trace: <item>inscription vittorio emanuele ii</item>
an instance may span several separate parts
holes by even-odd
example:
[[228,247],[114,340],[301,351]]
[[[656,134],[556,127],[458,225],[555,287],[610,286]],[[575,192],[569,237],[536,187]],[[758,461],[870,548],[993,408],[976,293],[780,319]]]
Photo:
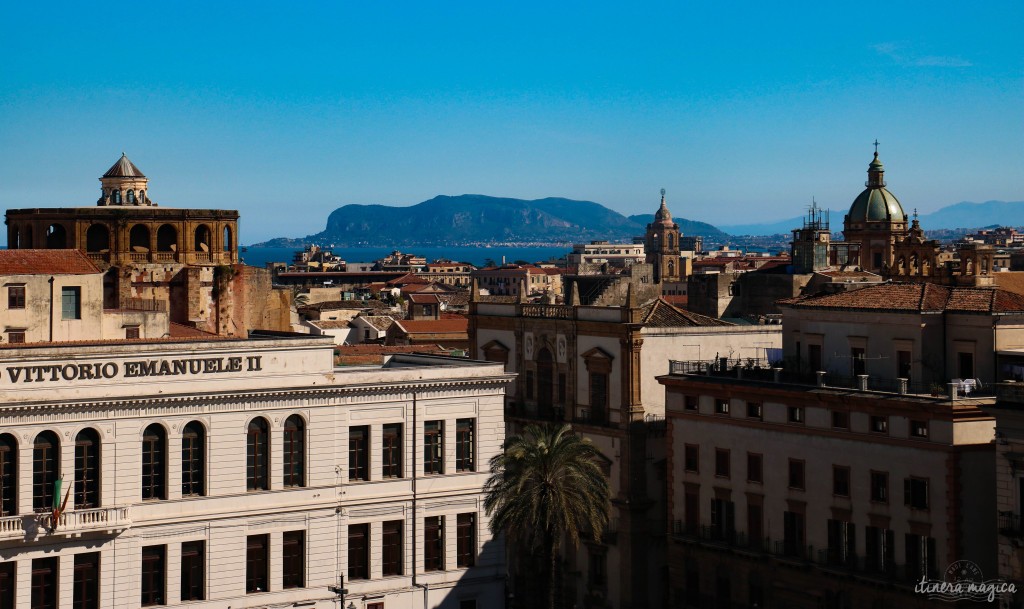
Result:
[[114,362],[63,363],[23,366],[7,366],[5,379],[11,383],[24,383],[92,380],[97,379],[156,377],[246,372],[257,372],[262,370],[262,356],[248,356],[216,357],[211,358],[130,360],[120,363]]

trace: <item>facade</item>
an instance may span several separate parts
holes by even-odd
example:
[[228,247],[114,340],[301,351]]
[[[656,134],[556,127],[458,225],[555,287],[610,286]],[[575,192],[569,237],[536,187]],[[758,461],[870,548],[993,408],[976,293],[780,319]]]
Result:
[[[997,401],[984,409],[996,418],[995,466],[995,488],[999,530],[998,543],[998,576],[1002,580],[1014,583],[1019,591],[1024,589],[1024,531],[1021,518],[1024,513],[1024,383],[1014,381],[1001,384],[997,390]],[[1024,599],[1016,598],[1011,604],[1005,605],[1009,609],[1019,609],[1024,606]]]
[[238,264],[238,212],[234,210],[164,208],[157,205],[149,196],[148,178],[124,154],[101,178],[101,195],[95,207],[82,207],[9,209],[6,213],[8,249],[80,250],[104,272],[104,309],[151,310],[157,306],[168,313],[170,321],[224,336],[244,336],[249,329],[288,330],[290,325],[288,293],[272,289],[269,271]]
[[500,365],[431,356],[394,355],[383,365],[335,368],[330,339],[275,335],[247,339],[173,339],[82,345],[25,345],[0,348],[3,390],[0,395],[0,606],[110,608],[150,606],[231,607],[359,607],[363,609],[500,607],[504,596],[504,549],[489,534],[481,490],[487,475],[486,464],[503,442],[502,402],[508,376]]
[[969,559],[991,578],[996,574],[994,422],[982,409],[992,398],[948,398],[801,384],[797,378],[773,372],[690,373],[680,364],[677,372],[659,379],[665,385],[669,440],[668,461],[670,529],[669,567],[672,607],[720,607],[873,609],[935,606],[935,601],[913,590],[922,577],[941,581],[951,563]]
[[[564,557],[566,606],[625,608],[665,607],[668,584],[664,572],[666,504],[664,494],[664,392],[655,377],[666,372],[671,357],[714,358],[720,353],[763,358],[766,348],[781,346],[780,326],[737,326],[677,309],[659,298],[637,304],[632,285],[625,285],[625,297],[615,306],[527,304],[479,298],[470,303],[470,357],[504,363],[506,370],[519,374],[508,392],[506,407],[509,434],[537,421],[561,421],[571,424],[576,432],[590,439],[602,453],[612,492],[612,521],[601,543],[586,543]],[[533,607],[532,588],[521,564],[511,582],[517,607]],[[579,302],[577,287],[573,283],[571,302]]]
[[614,244],[607,241],[593,241],[589,244],[575,244],[571,253],[567,254],[567,266],[576,267],[586,264],[608,264],[609,266],[622,268],[627,267],[635,263],[642,263],[646,261],[645,247],[643,243],[635,244]]
[[553,297],[562,295],[562,275],[560,269],[544,268],[528,265],[517,265],[512,264],[494,268],[483,268],[472,271],[471,275],[479,289],[485,290],[487,294],[498,296],[528,297],[532,296],[549,295]]

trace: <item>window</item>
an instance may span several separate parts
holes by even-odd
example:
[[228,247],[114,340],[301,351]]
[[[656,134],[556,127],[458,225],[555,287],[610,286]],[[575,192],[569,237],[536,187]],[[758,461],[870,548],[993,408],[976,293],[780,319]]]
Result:
[[763,505],[752,503],[748,501],[747,508],[747,529],[748,543],[749,547],[756,549],[761,549],[764,541],[763,530]]
[[566,401],[567,391],[567,383],[566,374],[561,373],[558,375],[557,386],[557,397],[558,403],[564,405]]
[[87,428],[78,433],[75,439],[75,455],[74,506],[78,509],[100,507],[100,443],[98,433],[93,429]]
[[35,558],[31,563],[32,568],[31,575],[31,609],[58,609],[59,575],[59,557]]
[[424,571],[436,571],[444,569],[444,542],[443,517],[426,517],[424,523]]
[[182,447],[182,496],[203,496],[205,492],[205,430],[199,422],[194,421],[189,423],[183,428]]
[[876,472],[872,471],[870,475],[870,480],[871,502],[888,503],[888,472]]
[[965,379],[970,378],[974,378],[974,360],[973,353],[965,352],[958,352],[957,355],[958,373],[960,378]]
[[729,478],[731,469],[730,464],[730,451],[727,449],[722,449],[716,448],[715,455],[715,476],[718,477]]
[[165,572],[166,546],[161,545],[157,546],[146,546],[142,548],[141,581],[141,606],[151,606],[167,604],[165,592],[166,580]]
[[6,609],[13,609],[15,606],[16,592],[16,572],[17,562],[12,560],[6,562],[0,563],[0,605]]
[[269,427],[267,421],[261,417],[257,417],[250,422],[247,429],[247,489],[251,491],[269,490]]
[[475,565],[476,547],[476,513],[466,513],[457,515],[457,568],[467,568]]
[[809,368],[811,372],[816,372],[822,370],[822,349],[821,345],[813,344],[809,344],[807,347]]
[[443,474],[443,453],[444,449],[443,434],[443,421],[427,421],[424,426],[424,474]]
[[684,490],[684,509],[685,529],[688,534],[695,534],[699,532],[701,528],[700,513],[700,499],[699,488],[695,485],[687,485]]
[[100,556],[99,552],[74,554],[73,609],[100,609],[99,592],[99,570]]
[[160,424],[151,424],[144,431],[142,445],[142,500],[153,500],[166,499],[166,470],[167,466],[166,451],[166,432]]
[[711,501],[711,522],[712,536],[714,539],[731,541],[734,539],[735,527],[734,503],[723,499],[713,498]]
[[370,479],[369,474],[369,449],[368,445],[369,435],[369,426],[357,426],[349,428],[349,481],[367,481]]
[[850,468],[848,467],[833,465],[833,495],[843,497],[849,497],[850,487]]
[[257,593],[269,591],[268,568],[269,535],[252,535],[247,537],[246,552],[246,593]]
[[9,344],[24,344],[26,341],[26,334],[25,330],[7,330],[7,340]]
[[595,588],[603,588],[607,584],[606,563],[606,553],[603,549],[593,548],[588,553],[588,587],[592,589]]
[[688,411],[697,411],[698,409],[699,400],[698,396],[692,395],[685,395],[684,398],[684,409]]
[[80,287],[62,287],[62,319],[67,320],[76,320],[81,319],[80,300]]
[[283,532],[283,546],[282,551],[283,573],[282,585],[284,589],[305,587],[305,530]]
[[182,601],[205,599],[205,541],[201,540],[181,543],[181,569],[180,592]]
[[785,511],[784,516],[784,552],[786,556],[803,557],[805,550],[805,521],[804,514],[790,511]]
[[387,521],[383,523],[382,556],[382,572],[383,576],[397,576],[403,574],[403,521],[398,520],[396,521]]
[[24,309],[26,306],[26,300],[25,296],[26,292],[24,285],[8,285],[8,309]]
[[695,473],[699,472],[699,445],[686,444],[684,448],[684,470]]
[[802,460],[789,459],[788,478],[788,484],[789,488],[803,490],[805,489],[805,462]]
[[601,426],[607,422],[608,400],[608,374],[595,372],[590,372],[590,422]]
[[18,447],[16,439],[10,434],[0,434],[0,516],[9,516],[17,514],[18,510],[17,494],[18,484],[18,468],[17,463]]
[[386,478],[400,478],[403,476],[402,463],[402,454],[403,450],[402,441],[402,424],[387,424],[383,426],[383,438],[382,453],[383,475]]
[[803,407],[795,407],[791,406],[787,408],[787,418],[790,423],[802,423],[804,419]]
[[838,429],[849,429],[849,413],[844,411],[832,411],[831,415],[832,419],[832,427]]
[[360,580],[369,578],[369,524],[348,525],[348,576],[350,580]]
[[870,421],[871,431],[875,433],[888,433],[888,416],[871,416]]
[[907,577],[910,581],[918,581],[923,577],[933,577],[936,572],[936,550],[934,538],[911,534],[905,534],[905,549]]
[[923,438],[927,438],[929,434],[928,423],[927,421],[912,420],[910,423],[910,434],[912,437]]
[[891,570],[895,564],[895,551],[894,534],[892,530],[869,526],[866,529],[865,566],[869,571],[885,572]]
[[853,377],[865,374],[865,348],[853,347],[850,354],[851,358],[852,372]]
[[897,358],[897,378],[903,378],[910,379],[911,375],[911,352],[909,351],[901,350],[896,352]]
[[856,543],[855,524],[848,522],[829,518],[827,526],[828,542],[827,554],[829,564],[836,565],[847,565],[856,562]]
[[751,482],[762,483],[763,481],[763,459],[761,454],[747,453],[747,481]]
[[747,402],[747,418],[762,419],[762,403],[758,402]]
[[475,447],[475,419],[458,419],[456,425],[456,472],[471,471],[475,471],[474,463]]
[[912,477],[904,479],[904,503],[914,509],[925,510],[929,509],[929,494],[928,489],[929,483],[928,479]]
[[50,431],[44,431],[36,437],[33,448],[33,509],[37,512],[44,512],[49,511],[55,506],[55,484],[60,475],[60,444],[56,434]]
[[125,326],[125,339],[136,339],[140,338],[140,327],[136,325],[131,326]]
[[284,475],[283,486],[288,487],[302,487],[306,484],[304,480],[305,434],[303,419],[298,415],[292,415],[286,419],[284,427],[284,436],[283,459]]
[[721,414],[725,415],[729,414],[730,403],[728,399],[716,399],[714,403],[714,414]]

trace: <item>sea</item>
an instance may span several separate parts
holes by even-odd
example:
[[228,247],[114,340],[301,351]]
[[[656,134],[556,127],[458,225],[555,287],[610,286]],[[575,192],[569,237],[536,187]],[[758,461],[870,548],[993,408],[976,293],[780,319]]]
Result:
[[[388,255],[397,249],[404,253],[424,257],[429,263],[439,259],[451,260],[457,262],[467,262],[478,267],[483,267],[490,261],[500,264],[521,261],[532,263],[557,261],[572,251],[572,246],[538,246],[524,247],[495,245],[486,247],[419,247],[413,246],[400,248],[390,247],[327,248],[334,254],[349,263],[362,262],[372,262]],[[239,254],[244,263],[251,266],[264,267],[267,263],[276,262],[291,263],[295,252],[303,248],[281,247],[245,247]]]

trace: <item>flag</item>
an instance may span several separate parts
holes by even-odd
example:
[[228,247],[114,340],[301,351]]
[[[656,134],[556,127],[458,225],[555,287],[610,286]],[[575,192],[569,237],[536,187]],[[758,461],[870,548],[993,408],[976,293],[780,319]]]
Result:
[[59,510],[61,506],[61,502],[62,478],[59,478],[54,481],[53,510]]

